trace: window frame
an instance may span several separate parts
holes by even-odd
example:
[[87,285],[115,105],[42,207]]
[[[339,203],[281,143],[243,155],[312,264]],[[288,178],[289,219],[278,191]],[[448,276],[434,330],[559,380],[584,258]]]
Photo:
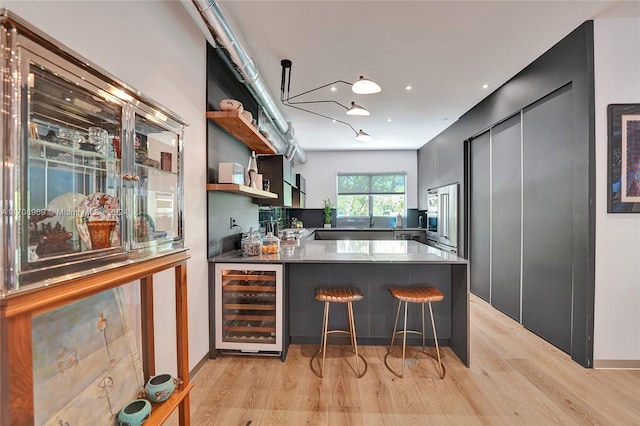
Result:
[[[376,217],[392,217],[396,214],[382,215],[373,215],[374,203],[373,201],[375,196],[388,195],[392,195],[396,196],[400,195],[404,197],[404,208],[401,214],[406,217],[407,211],[407,172],[403,171],[399,172],[338,172],[336,176],[336,218],[363,218],[375,216]],[[351,196],[354,195],[367,196],[369,215],[363,216],[341,215],[339,209],[339,204],[340,196]],[[380,176],[402,176],[404,180],[403,188],[404,188],[403,192],[387,192],[373,191],[372,188],[373,179]],[[367,176],[369,180],[368,186],[369,190],[365,192],[358,191],[354,192],[340,192],[340,176]]]

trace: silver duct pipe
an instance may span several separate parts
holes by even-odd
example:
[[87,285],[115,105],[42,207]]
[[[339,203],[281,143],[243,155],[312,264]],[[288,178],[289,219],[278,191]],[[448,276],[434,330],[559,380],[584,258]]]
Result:
[[214,0],[192,0],[192,1],[216,42],[216,47],[222,47],[227,54],[232,68],[238,75],[240,80],[245,84],[278,132],[281,140],[288,140],[288,145],[278,150],[280,154],[290,153],[293,145],[295,158],[301,163],[305,163],[307,159],[306,155],[295,139],[285,137],[290,129],[289,124],[276,106],[261,77],[258,70],[253,61],[239,42]]

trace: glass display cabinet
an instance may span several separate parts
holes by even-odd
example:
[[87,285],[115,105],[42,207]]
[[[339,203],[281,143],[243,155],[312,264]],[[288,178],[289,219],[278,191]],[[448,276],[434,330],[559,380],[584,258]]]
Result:
[[104,72],[38,34],[37,30],[21,31],[20,21],[2,27],[5,51],[10,45],[12,54],[4,59],[2,95],[5,107],[1,131],[3,140],[2,197],[2,224],[0,234],[7,250],[2,258],[1,297],[67,279],[88,269],[101,270],[182,248],[182,152],[184,120]]
[[[34,403],[34,360],[39,356],[31,322],[34,317],[129,283],[137,283],[140,299],[141,364],[145,381],[155,375],[153,274],[174,268],[175,298],[176,370],[180,381],[172,395],[163,403],[154,403],[148,424],[162,424],[177,409],[179,425],[190,425],[188,331],[186,264],[189,256],[183,243],[182,224],[182,156],[184,120],[4,9],[0,9],[0,47],[3,52],[0,69],[0,93],[2,101],[0,128],[2,163],[0,167],[0,238],[4,246],[0,253],[0,394],[2,398],[0,424],[34,424],[36,415],[42,415]],[[81,356],[74,366],[92,363]],[[119,369],[110,360],[109,375]],[[138,387],[134,381],[121,386]],[[115,418],[108,418],[105,424],[113,424]]]

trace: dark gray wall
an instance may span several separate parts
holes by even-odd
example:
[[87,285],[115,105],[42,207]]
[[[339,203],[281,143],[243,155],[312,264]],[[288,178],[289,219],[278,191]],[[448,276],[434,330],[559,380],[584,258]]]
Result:
[[[258,228],[258,205],[254,204],[251,198],[239,195],[217,192],[209,192],[207,196],[208,258],[239,247],[241,233],[248,231],[250,227]],[[222,99],[229,98],[236,99],[242,102],[245,110],[252,112],[253,116],[257,116],[257,105],[243,84],[239,82],[215,49],[207,44],[207,110],[219,110],[219,103]],[[207,131],[207,183],[218,183],[218,166],[220,162],[235,162],[247,167],[251,151],[243,144],[212,122],[208,120]],[[236,220],[238,227],[230,229],[229,220],[233,216]]]
[[[428,188],[455,181],[461,183],[461,193],[466,195],[465,178],[465,141],[507,118],[570,83],[572,87],[571,110],[571,144],[574,151],[571,163],[565,166],[572,170],[571,178],[573,186],[572,205],[571,265],[574,274],[570,282],[565,284],[573,287],[572,299],[571,358],[585,366],[591,366],[593,353],[593,299],[595,246],[594,242],[595,228],[595,183],[593,45],[593,22],[588,20],[489,96],[461,117],[452,125],[418,151],[419,199],[422,204]],[[466,197],[461,198],[461,235],[467,235]],[[466,253],[467,240],[463,239],[459,252]],[[554,155],[552,150],[544,155]],[[545,267],[544,263],[539,263],[541,268]]]

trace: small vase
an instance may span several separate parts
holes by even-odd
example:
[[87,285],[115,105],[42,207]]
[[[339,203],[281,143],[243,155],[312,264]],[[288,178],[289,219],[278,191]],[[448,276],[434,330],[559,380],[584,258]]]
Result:
[[127,404],[118,414],[118,425],[123,426],[140,426],[148,419],[151,413],[151,406],[150,402],[144,399],[137,399]]
[[324,226],[324,228],[331,228],[331,224],[329,223],[325,223]]
[[150,378],[145,387],[147,394],[147,398],[152,402],[162,402],[168,399],[174,391],[176,387],[176,380],[169,374],[162,374]]
[[115,228],[117,221],[107,220],[99,220],[97,221],[90,221],[86,223],[90,238],[91,244],[91,249],[102,249],[111,247],[111,242],[112,234]]
[[255,154],[255,151],[252,151],[247,169],[247,173],[249,177],[249,181],[248,185],[249,187],[258,189],[257,184],[257,177],[258,171],[257,162]]
[[258,189],[257,180],[257,174],[255,170],[249,170],[248,175],[249,173],[249,184],[248,186],[252,188]]

